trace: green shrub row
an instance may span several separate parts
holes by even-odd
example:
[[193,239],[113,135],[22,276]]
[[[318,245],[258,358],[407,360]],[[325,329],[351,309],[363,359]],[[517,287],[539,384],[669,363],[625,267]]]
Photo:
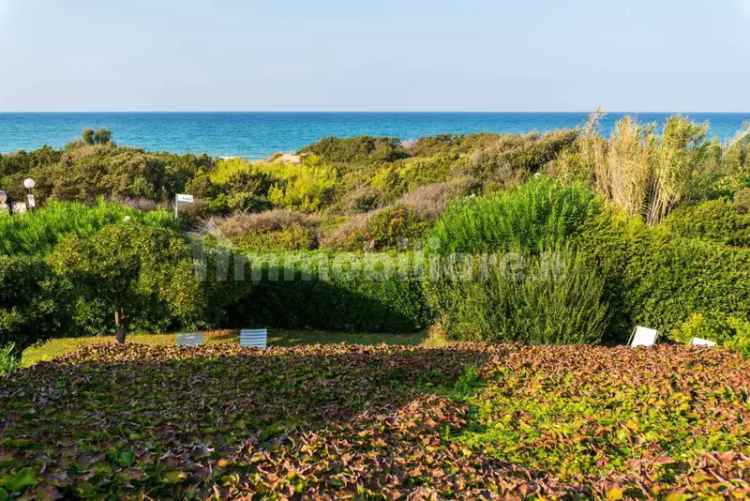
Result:
[[230,314],[236,325],[374,332],[413,332],[427,326],[430,320],[429,311],[423,296],[420,281],[422,267],[421,256],[417,254],[386,255],[382,254],[331,254],[323,252],[283,253],[271,255],[251,255],[247,256],[246,276],[252,283],[251,291]]
[[[435,314],[453,337],[464,339],[496,339],[531,342],[568,342],[575,340],[596,341],[598,335],[603,342],[625,342],[634,324],[646,325],[668,333],[697,313],[748,320],[750,312],[750,249],[723,245],[730,242],[740,243],[743,230],[741,214],[732,215],[726,202],[712,202],[674,213],[663,225],[647,226],[642,220],[609,207],[582,188],[561,186],[551,180],[539,179],[508,193],[463,201],[451,208],[437,224],[428,247],[441,256],[457,255],[465,260],[467,256],[516,256],[517,274],[502,274],[492,267],[482,280],[453,280],[448,274],[425,278],[425,291]],[[565,257],[559,273],[545,277],[534,272],[533,256],[556,251],[562,243],[570,246],[572,255]],[[559,332],[548,329],[547,325],[559,325]],[[565,311],[557,318],[553,312]]]

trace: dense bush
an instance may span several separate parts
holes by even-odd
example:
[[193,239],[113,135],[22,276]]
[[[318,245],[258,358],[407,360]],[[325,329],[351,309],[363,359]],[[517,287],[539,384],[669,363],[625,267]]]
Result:
[[508,254],[504,255],[468,257],[455,261],[443,261],[438,280],[426,282],[426,293],[443,327],[451,337],[464,340],[477,340],[499,342],[518,342],[526,344],[551,344],[600,343],[607,327],[608,306],[604,301],[604,277],[593,264],[570,249],[560,248],[529,257]]
[[300,210],[311,212],[319,209],[330,202],[338,174],[334,168],[321,162],[318,157],[308,156],[302,164],[280,163],[252,163],[238,158],[219,161],[209,175],[209,182],[221,188],[223,195],[228,198],[226,204],[231,210],[253,210],[266,208],[263,201],[276,207]]
[[71,327],[69,290],[53,273],[45,261],[39,258],[23,256],[0,256],[0,331],[0,347],[13,342],[19,352],[36,341],[69,333]]
[[210,168],[212,161],[207,156],[177,155],[166,153],[152,153],[137,149],[117,147],[111,144],[71,144],[63,152],[50,152],[39,158],[33,153],[34,160],[29,160],[27,155],[14,155],[3,161],[14,174],[3,176],[0,171],[0,183],[16,200],[23,196],[22,178],[33,177],[38,182],[34,191],[40,205],[51,197],[59,199],[90,202],[99,197],[143,198],[156,202],[171,202],[175,194],[184,191],[188,181],[202,169]]
[[575,186],[563,187],[548,178],[540,178],[532,181],[515,190],[490,196],[465,199],[453,205],[439,220],[429,235],[429,248],[438,254],[445,255],[453,253],[491,253],[507,251],[538,252],[562,243],[577,231],[584,221],[601,210],[601,205],[590,191]]
[[419,278],[421,269],[419,258],[408,254],[393,256],[379,254],[367,255],[331,254],[316,252],[249,256],[248,275],[253,281],[252,291],[237,308],[231,319],[239,325],[247,325],[377,332],[413,332],[426,326],[430,317],[421,291]]
[[695,240],[648,234],[644,239],[632,242],[632,253],[627,264],[624,286],[625,306],[631,313],[634,323],[641,323],[668,332],[696,312],[712,312],[719,315],[746,317],[750,311],[750,250],[732,248]]
[[605,296],[613,311],[609,340],[624,342],[630,329],[637,324],[653,327],[667,333],[674,329],[695,313],[746,318],[750,309],[750,250],[730,247],[719,244],[681,237],[669,232],[665,226],[648,227],[638,219],[603,213],[586,223],[575,239],[576,245],[605,272],[607,283]]
[[395,206],[375,210],[364,214],[356,215],[323,236],[321,246],[328,249],[344,251],[381,251],[389,249],[397,249],[404,250],[413,247],[420,242],[422,237],[428,226],[427,220],[414,210],[404,206]]
[[391,201],[407,192],[424,185],[446,181],[451,175],[451,161],[445,157],[424,157],[407,159],[400,162],[385,164],[374,173],[370,183],[373,188],[383,194],[385,199]]
[[362,136],[353,138],[345,138],[329,137],[321,140],[300,150],[300,153],[311,153],[318,156],[326,161],[333,162],[387,162],[396,160],[408,156],[398,138],[373,137],[369,136]]
[[57,245],[49,260],[57,274],[69,283],[75,302],[74,320],[79,328],[86,333],[95,334],[117,330],[118,338],[123,341],[130,326],[149,331],[162,331],[167,328],[183,325],[197,325],[205,311],[205,299],[201,285],[195,277],[189,248],[179,234],[165,230],[151,228],[133,223],[107,225],[90,237],[70,236]]
[[665,219],[664,224],[671,232],[683,237],[704,240],[732,246],[745,247],[750,246],[750,214],[738,211],[737,205],[723,199],[704,202],[696,205],[684,206],[674,211]]
[[542,135],[534,133],[525,135],[510,135],[484,136],[482,141],[463,157],[464,168],[475,176],[488,178],[500,183],[507,184],[539,171],[556,158],[560,153],[573,144],[578,134],[574,131],[562,131]]
[[0,216],[0,254],[47,255],[59,241],[67,235],[90,236],[106,225],[128,221],[151,227],[176,229],[178,225],[169,212],[165,211],[144,212],[117,204],[99,200],[94,207],[75,202],[51,202],[44,207],[28,213],[11,217]]
[[246,251],[255,252],[290,251],[309,250],[317,247],[318,239],[317,233],[321,222],[319,217],[302,213],[279,209],[255,214],[236,214],[227,218],[209,220],[209,225],[215,227],[217,235],[229,239],[233,244]]

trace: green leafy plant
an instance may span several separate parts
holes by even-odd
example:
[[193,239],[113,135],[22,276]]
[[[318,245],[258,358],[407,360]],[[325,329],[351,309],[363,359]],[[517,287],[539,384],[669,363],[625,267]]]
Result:
[[8,375],[14,371],[19,367],[19,355],[16,351],[14,343],[10,343],[0,347],[0,376]]
[[427,285],[426,292],[434,311],[449,336],[455,339],[532,344],[573,344],[582,343],[595,344],[600,342],[607,326],[608,306],[604,301],[604,278],[590,262],[569,249],[562,248],[543,252],[537,256],[526,257],[510,254],[488,257],[479,257],[459,263],[459,268],[445,267],[440,272],[440,279]]
[[178,224],[169,212],[161,210],[144,212],[115,203],[105,201],[100,199],[93,207],[79,202],[51,202],[44,207],[33,212],[14,217],[0,217],[0,254],[13,255],[47,255],[65,236],[74,235],[84,237],[92,235],[106,225],[129,221],[133,223],[155,228],[177,229]]
[[427,237],[429,246],[435,254],[446,255],[453,253],[490,253],[515,250],[516,251],[536,253],[560,244],[573,235],[585,220],[601,210],[601,206],[591,191],[580,187],[564,187],[549,178],[540,178],[525,184],[517,189],[495,195],[472,198],[457,202],[442,216]]

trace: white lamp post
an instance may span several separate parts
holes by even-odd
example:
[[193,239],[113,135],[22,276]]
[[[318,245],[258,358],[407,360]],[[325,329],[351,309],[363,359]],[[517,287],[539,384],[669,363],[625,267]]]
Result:
[[34,195],[30,192],[36,185],[35,181],[31,178],[27,178],[23,181],[23,185],[27,191],[27,201],[26,205],[29,210],[33,210],[35,207],[35,202]]
[[4,211],[7,209],[8,213],[11,214],[10,208],[7,204],[8,198],[7,193],[4,191],[0,190],[0,210]]

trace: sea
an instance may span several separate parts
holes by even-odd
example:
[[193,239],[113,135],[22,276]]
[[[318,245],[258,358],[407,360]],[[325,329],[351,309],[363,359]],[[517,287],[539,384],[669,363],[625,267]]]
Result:
[[[251,159],[265,158],[276,152],[294,152],[307,145],[327,136],[350,137],[364,135],[397,137],[403,140],[413,140],[426,136],[441,134],[463,134],[481,132],[510,133],[543,132],[580,126],[586,122],[588,113],[436,112],[227,112],[105,112],[80,113],[60,112],[56,113],[0,113],[0,153],[34,149],[47,145],[59,148],[79,137],[84,128],[106,128],[112,130],[114,142],[153,151],[205,154],[215,157],[241,157]],[[750,118],[750,113],[701,113],[682,113],[697,122],[708,122],[711,135],[724,142],[730,141]],[[643,123],[655,123],[659,128],[672,113],[633,113],[608,113],[601,123],[601,133],[609,135],[616,121],[627,115]]]

